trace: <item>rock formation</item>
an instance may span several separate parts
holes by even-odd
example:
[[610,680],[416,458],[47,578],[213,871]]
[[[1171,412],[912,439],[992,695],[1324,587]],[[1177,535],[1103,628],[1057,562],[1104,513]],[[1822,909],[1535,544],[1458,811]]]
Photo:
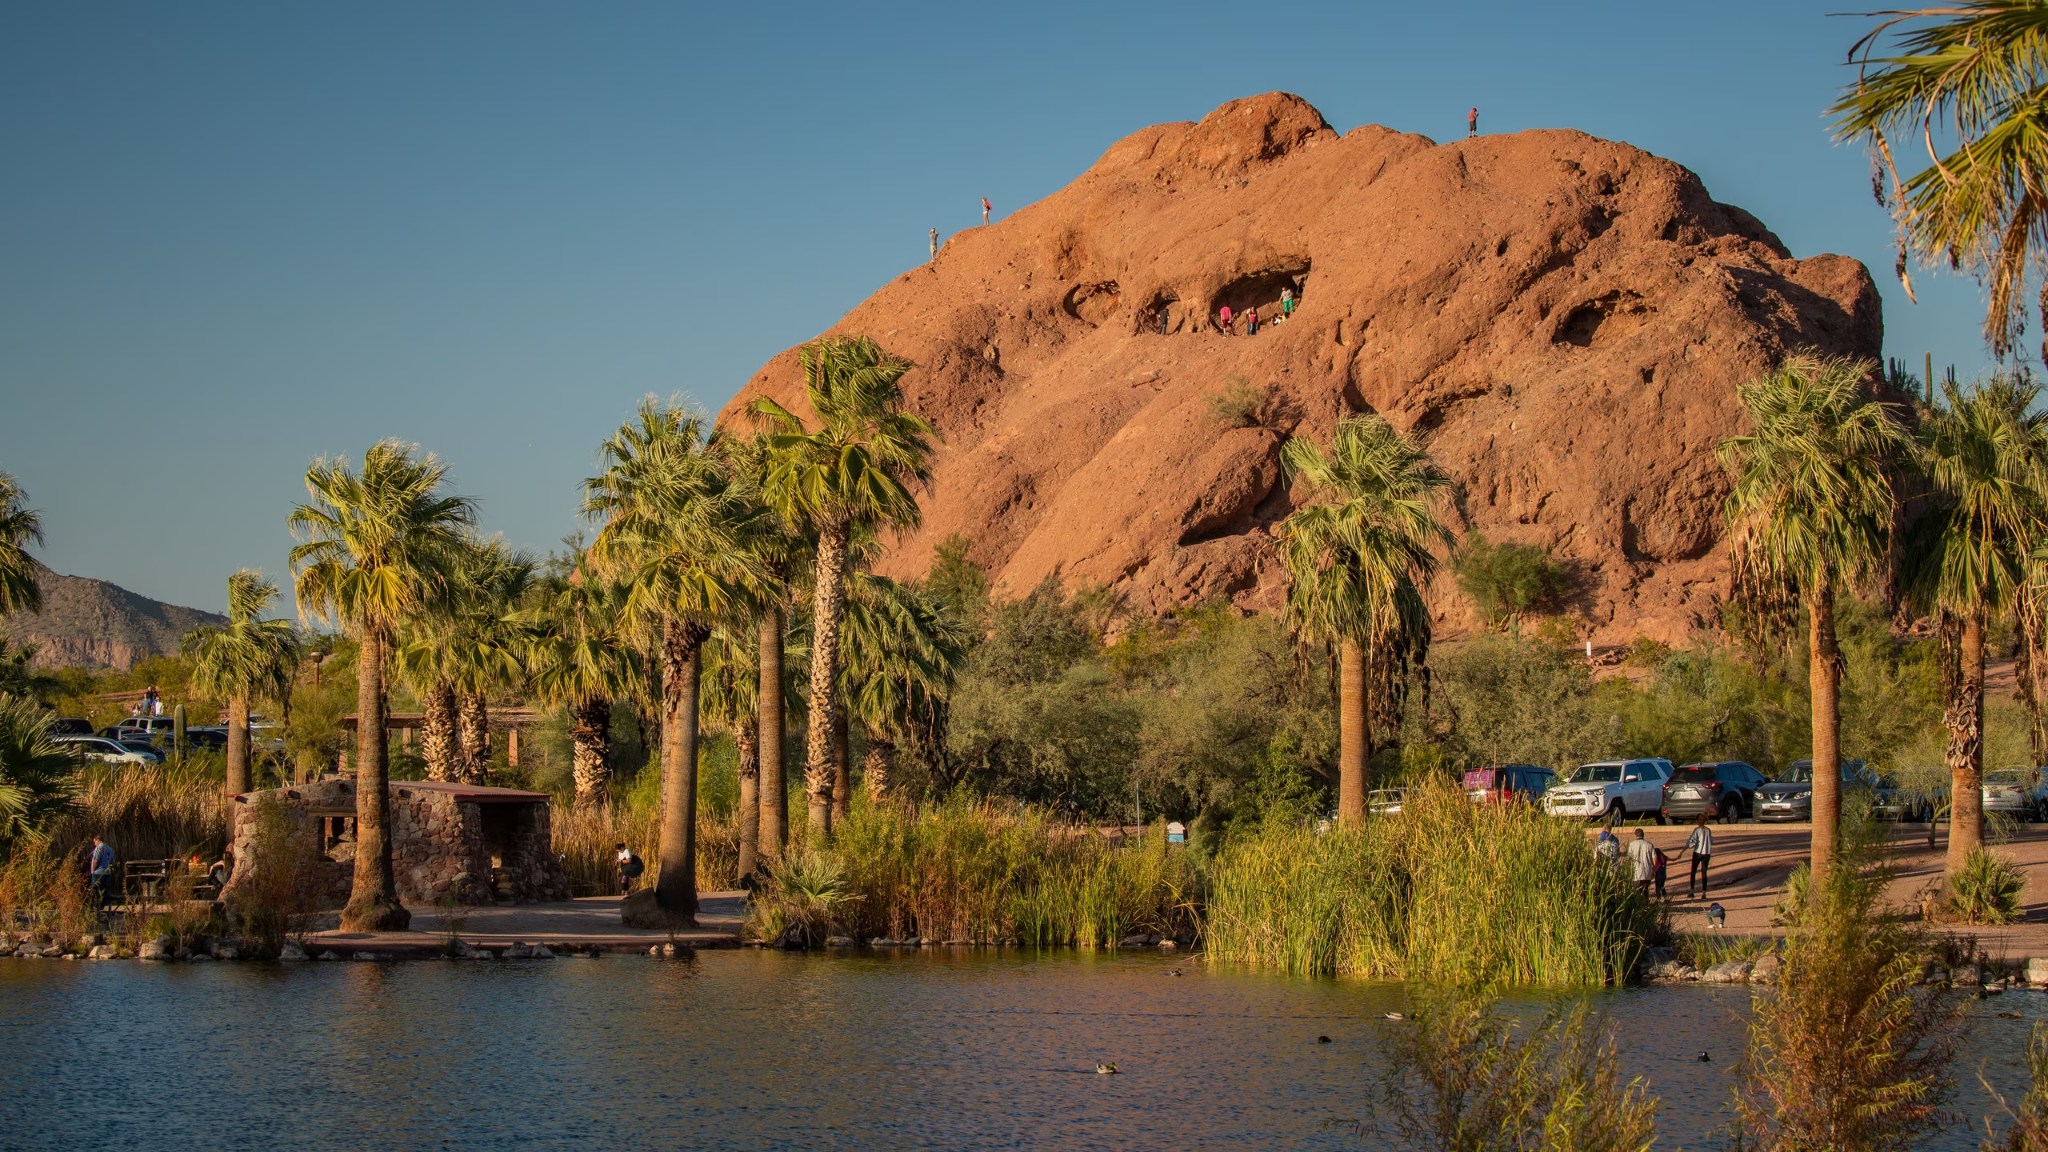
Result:
[[178,653],[185,633],[198,627],[226,625],[225,616],[156,601],[101,580],[58,574],[39,564],[36,570],[44,607],[39,614],[22,613],[0,618],[0,628],[14,645],[33,644],[38,649],[33,662],[37,667],[78,667],[126,670],[145,657]]
[[[1323,436],[1341,414],[1371,410],[1422,436],[1463,485],[1451,522],[1495,540],[1547,546],[1575,572],[1574,610],[1602,643],[1644,634],[1669,641],[1714,618],[1727,578],[1718,544],[1725,479],[1712,458],[1713,443],[1744,428],[1734,388],[1793,350],[1876,357],[1881,349],[1880,299],[1860,262],[1831,254],[1798,260],[1750,213],[1713,201],[1693,172],[1630,146],[1560,129],[1442,143],[1370,124],[1340,136],[1301,98],[1277,93],[1227,103],[1199,122],[1152,126],[1123,139],[1067,188],[997,223],[953,235],[935,260],[899,276],[845,316],[832,334],[866,334],[919,365],[904,381],[913,405],[944,433],[922,530],[896,543],[880,569],[896,576],[922,573],[936,541],[963,532],[1000,587],[1016,594],[1046,579],[1115,588],[1135,614],[1226,596],[1247,609],[1276,607],[1285,591],[1268,532],[1305,495],[1282,484],[1277,451],[1289,435]],[[757,394],[806,413],[795,349],[768,362],[720,416],[736,426]],[[1443,627],[1469,626],[1472,610],[1445,579],[1430,594]],[[1300,304],[1287,322],[1271,325],[1289,288]],[[1252,400],[1233,413],[1213,399],[1234,389]],[[1241,318],[1253,309],[1270,325],[1249,336]],[[1235,314],[1229,336],[1216,323],[1222,305]]]

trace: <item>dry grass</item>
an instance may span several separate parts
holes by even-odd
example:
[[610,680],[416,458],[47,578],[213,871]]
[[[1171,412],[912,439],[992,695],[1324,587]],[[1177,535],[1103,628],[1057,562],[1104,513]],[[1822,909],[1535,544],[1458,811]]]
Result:
[[[609,802],[580,809],[558,800],[552,804],[550,817],[554,852],[561,856],[575,895],[619,895],[616,872],[616,844],[624,842],[643,858],[649,878],[659,870],[659,807],[638,808],[628,803]],[[728,890],[738,887],[738,826],[736,817],[700,814],[697,823],[697,886],[701,891]]]
[[99,835],[114,848],[118,860],[186,858],[196,853],[209,860],[218,858],[226,844],[227,810],[220,778],[204,763],[137,767],[92,767],[80,774],[73,805],[49,824],[51,847],[60,854],[70,852]]

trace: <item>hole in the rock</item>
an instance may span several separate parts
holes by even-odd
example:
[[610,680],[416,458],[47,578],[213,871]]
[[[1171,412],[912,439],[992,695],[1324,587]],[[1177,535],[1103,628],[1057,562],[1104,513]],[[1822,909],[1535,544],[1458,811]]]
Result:
[[1187,320],[1187,310],[1173,291],[1169,289],[1161,289],[1137,312],[1135,330],[1136,334],[1149,334],[1166,335],[1182,330]]
[[1071,316],[1093,326],[1098,326],[1117,311],[1121,305],[1119,284],[1113,281],[1078,285],[1067,293],[1063,303],[1064,310]]
[[1495,247],[1495,253],[1496,257],[1505,257],[1510,243],[1506,237],[1502,237],[1497,243]]
[[1657,311],[1640,294],[1626,290],[1612,290],[1573,309],[1559,326],[1553,338],[1553,344],[1567,344],[1582,348],[1608,344],[1626,335]]
[[1306,305],[1306,281],[1309,277],[1310,265],[1306,259],[1242,276],[1224,286],[1210,302],[1210,320],[1214,320],[1223,306],[1231,308],[1234,326],[1241,325],[1239,318],[1255,308],[1263,324],[1281,318],[1283,290],[1290,292],[1300,305]]

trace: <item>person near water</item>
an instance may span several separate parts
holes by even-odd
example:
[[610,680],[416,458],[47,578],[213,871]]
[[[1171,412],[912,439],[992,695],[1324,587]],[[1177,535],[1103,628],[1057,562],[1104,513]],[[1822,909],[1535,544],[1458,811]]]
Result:
[[1259,322],[1258,315],[1255,308],[1247,310],[1247,331],[1248,335],[1256,335]]
[[1632,878],[1637,887],[1646,897],[1650,894],[1655,875],[1655,850],[1646,839],[1643,828],[1637,827],[1627,849],[1627,855],[1632,867]]
[[1226,304],[1219,307],[1219,321],[1223,333],[1226,337],[1231,334],[1232,309]]
[[1669,858],[1662,849],[1654,849],[1654,857],[1653,874],[1655,897],[1660,901],[1666,899],[1666,886]]
[[644,872],[644,863],[628,847],[623,841],[616,844],[616,857],[619,886],[622,894],[630,894],[632,882]]
[[1468,115],[1468,138],[1472,137],[1476,137],[1477,133],[1478,110],[1473,106]]
[[93,846],[88,861],[90,886],[99,903],[104,906],[111,895],[110,890],[115,860],[113,849],[96,834],[92,840]]
[[932,228],[929,233],[930,239],[930,253],[932,258],[935,259],[937,251],[939,239],[939,234],[937,228]]
[[1611,862],[1619,859],[1621,855],[1620,842],[1609,827],[1603,827],[1594,844],[1594,853],[1597,859]]
[[981,200],[983,219],[984,226],[989,223],[989,216],[992,206],[989,200],[985,196]]
[[1708,824],[1708,813],[1702,812],[1698,817],[1684,847],[1690,852],[1688,879],[1688,898],[1692,898],[1696,876],[1699,896],[1703,899],[1707,894],[1707,884],[1710,861],[1713,850],[1713,836]]

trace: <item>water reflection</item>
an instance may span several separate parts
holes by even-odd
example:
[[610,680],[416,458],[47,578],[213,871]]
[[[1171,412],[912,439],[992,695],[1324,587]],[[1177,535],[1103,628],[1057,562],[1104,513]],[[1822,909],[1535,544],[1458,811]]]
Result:
[[[0,1131],[19,1147],[395,1148],[551,1147],[1212,1148],[1357,1148],[1363,1143],[1335,1121],[1360,1115],[1374,1077],[1383,1013],[1405,1007],[1400,986],[1336,980],[1307,981],[1212,967],[1185,957],[933,952],[889,956],[711,952],[689,962],[620,957],[491,964],[465,963],[160,966],[0,961]],[[1630,1063],[1663,1099],[1661,1146],[1714,1147],[1744,1026],[1744,990],[1638,989],[1601,996],[1623,1033]],[[1970,1115],[1985,1111],[1976,1063],[2007,1093],[2022,1088],[2024,1040],[2043,998],[2020,992],[1992,1002],[1972,1024],[1959,1102]],[[1959,1130],[1935,1146],[1970,1150],[1976,1137]],[[1988,1011],[2018,1008],[2028,1020],[1988,1019]],[[1098,1061],[1114,1061],[1120,1075],[1094,1075]],[[1522,997],[1515,1007],[1540,1012],[1543,998]]]

